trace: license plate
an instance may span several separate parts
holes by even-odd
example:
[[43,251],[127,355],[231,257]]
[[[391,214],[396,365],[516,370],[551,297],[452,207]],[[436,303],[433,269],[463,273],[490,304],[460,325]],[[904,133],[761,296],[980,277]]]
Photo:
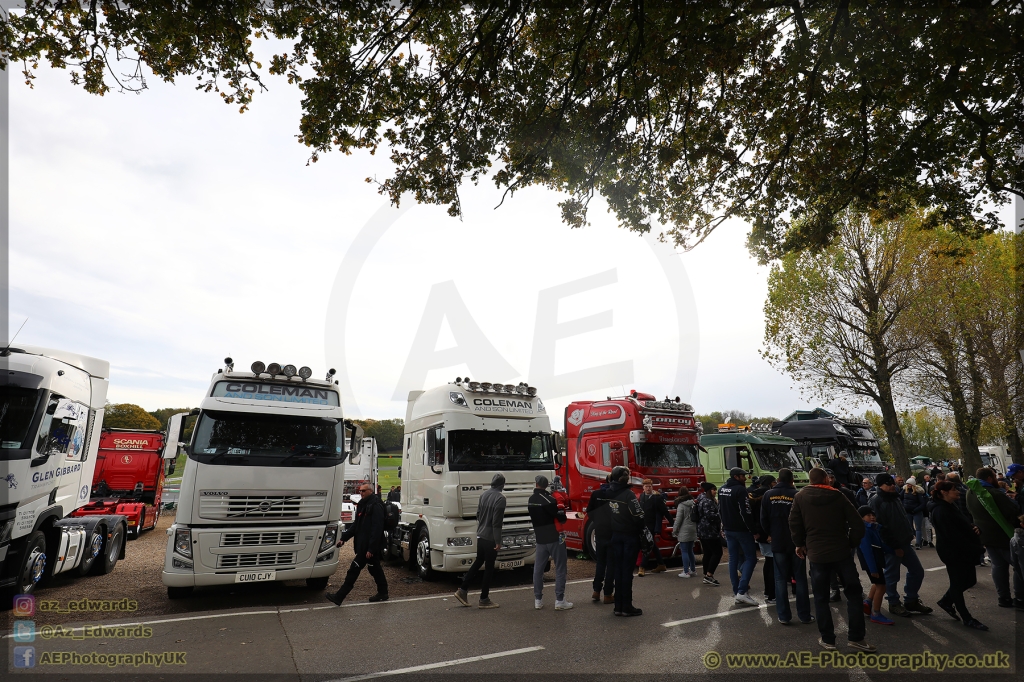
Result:
[[520,567],[524,566],[524,560],[520,559],[521,560],[506,561],[498,563],[498,569],[511,569]]
[[234,583],[246,583],[255,582],[274,581],[276,578],[276,571],[262,571],[258,572],[249,572],[236,574]]

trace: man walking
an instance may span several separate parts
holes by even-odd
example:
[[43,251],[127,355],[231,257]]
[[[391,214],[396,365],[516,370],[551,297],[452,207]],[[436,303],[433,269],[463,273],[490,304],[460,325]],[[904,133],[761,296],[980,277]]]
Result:
[[837,650],[834,624],[828,598],[831,573],[840,574],[847,602],[848,634],[848,646],[859,651],[874,652],[876,648],[865,641],[865,622],[862,599],[863,593],[857,570],[850,551],[858,546],[865,532],[861,517],[842,493],[828,485],[825,471],[816,467],[809,472],[810,484],[795,495],[789,522],[796,555],[808,558],[821,646],[828,651]]
[[363,567],[367,567],[376,584],[377,593],[369,598],[370,603],[389,600],[389,591],[385,575],[380,563],[380,559],[383,548],[385,514],[384,505],[374,493],[371,484],[364,484],[359,487],[360,500],[356,507],[354,521],[341,536],[338,543],[339,547],[354,536],[354,557],[343,584],[335,594],[325,596],[328,600],[339,606],[350,592]]
[[992,468],[983,467],[976,471],[976,480],[968,481],[967,506],[976,526],[980,529],[980,537],[991,563],[991,573],[997,596],[997,605],[1008,609],[1015,605],[1015,600],[1024,607],[1024,582],[1017,573],[1013,571],[1013,594],[1010,588],[1011,565],[1010,558],[1010,539],[1015,528],[1019,525],[1016,505],[996,483],[997,479],[996,473]]
[[566,519],[565,511],[559,509],[557,501],[547,490],[548,480],[544,475],[538,475],[535,479],[536,487],[528,502],[528,508],[536,538],[536,552],[534,568],[534,585],[535,609],[543,608],[544,566],[549,558],[553,561],[555,569],[555,610],[570,610],[574,604],[565,600],[565,588],[567,572],[567,552],[563,534],[558,532],[555,522],[565,523]]
[[[934,610],[923,604],[918,596],[924,577],[924,569],[912,544],[915,534],[892,476],[884,473],[876,476],[877,494],[869,500],[868,505],[875,514],[882,540],[894,553],[885,555],[885,576],[888,608],[891,614],[908,617],[913,613],[928,614]],[[904,593],[905,601],[901,605],[898,587],[901,565],[907,569]]]
[[603,600],[604,604],[614,603],[615,567],[610,560],[610,549],[612,532],[611,525],[610,510],[607,504],[609,498],[610,474],[606,478],[606,482],[592,492],[586,511],[587,518],[592,522],[594,528],[596,549],[595,564],[596,564],[592,600],[597,603],[602,600],[601,593],[603,588],[604,593]]
[[612,556],[611,560],[616,568],[614,603],[614,616],[642,616],[642,610],[634,607],[632,603],[632,570],[639,551],[639,536],[644,524],[644,514],[637,498],[630,487],[630,472],[626,467],[618,466],[612,470],[608,504],[610,513],[612,533]]
[[[663,496],[653,488],[653,483],[651,479],[644,479],[642,483],[643,488],[639,498],[640,505],[644,513],[645,524],[655,539],[660,536],[662,519],[670,516]],[[656,573],[666,572],[667,568],[656,541],[647,556],[641,556],[638,571],[638,576],[643,577],[645,573],[645,563],[652,558],[656,561],[656,565],[651,572]]]
[[[757,562],[756,545],[755,526],[750,509],[745,484],[748,472],[738,467],[730,470],[730,478],[719,490],[718,495],[721,519],[726,538],[728,553],[728,568],[736,605],[756,606],[757,602],[748,594],[750,580]],[[741,567],[741,572],[738,578],[737,572]]]
[[788,585],[791,577],[795,579],[797,616],[802,623],[807,624],[815,621],[810,611],[806,561],[796,554],[789,524],[790,513],[797,493],[793,483],[794,479],[792,471],[786,467],[779,471],[778,483],[765,494],[761,501],[760,524],[768,534],[774,561],[774,574],[777,617],[780,624],[787,625],[793,620],[788,597]]
[[469,570],[463,578],[462,585],[453,596],[464,606],[469,606],[467,589],[475,578],[481,566],[485,566],[478,608],[498,608],[499,605],[489,599],[489,587],[500,545],[503,520],[506,506],[506,499],[502,492],[505,485],[505,477],[500,473],[496,473],[492,479],[491,487],[480,496],[477,511],[477,555]]

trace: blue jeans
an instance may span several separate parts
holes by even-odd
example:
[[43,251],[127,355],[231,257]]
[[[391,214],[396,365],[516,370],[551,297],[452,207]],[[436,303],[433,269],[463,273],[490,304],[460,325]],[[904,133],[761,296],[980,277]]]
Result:
[[796,607],[799,620],[805,623],[809,622],[811,618],[807,573],[806,560],[798,557],[793,549],[788,551],[773,553],[776,603],[777,614],[780,621],[788,622],[792,620],[792,615],[789,600],[789,594],[790,576],[796,579]]
[[916,546],[919,547],[922,545],[922,541],[924,530],[925,518],[923,512],[920,512],[913,515],[913,523],[915,531]]
[[900,565],[905,566],[907,570],[904,594],[906,601],[914,601],[919,599],[919,590],[924,580],[924,570],[916,551],[908,541],[901,549],[904,557],[899,557],[894,554],[885,554],[885,562],[884,575],[886,583],[886,596],[890,605],[900,603],[898,588],[900,577]]
[[[757,562],[756,545],[753,535],[748,531],[732,531],[726,530],[725,533],[729,555],[728,564],[731,582],[734,594],[746,594],[749,588],[749,583]],[[742,560],[741,576],[737,577],[737,570],[740,566]]]
[[693,548],[695,542],[692,541],[688,542],[680,542],[681,557],[683,570],[695,574],[696,566],[695,556]]

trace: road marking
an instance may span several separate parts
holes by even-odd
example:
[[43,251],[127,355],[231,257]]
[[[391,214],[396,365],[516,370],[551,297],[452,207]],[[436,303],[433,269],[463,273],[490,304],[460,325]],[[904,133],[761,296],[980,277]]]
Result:
[[356,681],[403,674],[453,666],[538,651],[546,648],[542,646],[533,646],[524,648],[440,662],[409,667],[330,680],[329,682],[356,682]]
[[929,568],[925,569],[926,572],[930,572],[944,570],[946,566],[939,566],[937,567]]
[[[139,625],[147,625],[242,616],[278,614],[322,610],[339,608],[333,605],[319,605],[310,607],[290,608],[277,608],[272,610],[238,611],[232,612],[178,617],[174,618],[118,623],[107,625],[103,625],[107,627],[129,627]],[[447,599],[452,597],[452,593],[442,593],[433,595],[396,599],[392,599],[385,602],[362,602],[344,603],[341,608],[347,608],[369,606],[379,606],[394,603],[401,603],[437,599]],[[493,593],[497,593],[521,590],[533,589],[532,585],[521,586],[489,590]],[[592,579],[582,579],[567,582],[566,584],[590,583]],[[13,637],[13,633],[5,634],[1,639],[9,639]],[[478,594],[477,591],[469,594]],[[81,612],[84,616],[87,612]]]
[[743,613],[754,613],[768,608],[769,604],[762,604],[755,608],[745,607],[741,609],[727,611],[663,623],[662,627],[672,627],[685,624],[707,620],[727,617]]

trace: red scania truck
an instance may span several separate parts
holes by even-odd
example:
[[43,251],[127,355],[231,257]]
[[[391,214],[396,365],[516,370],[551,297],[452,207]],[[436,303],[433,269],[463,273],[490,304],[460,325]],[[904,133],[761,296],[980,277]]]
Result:
[[70,516],[77,517],[111,514],[118,514],[127,517],[129,537],[136,538],[142,531],[154,528],[158,522],[165,474],[165,460],[175,458],[184,414],[171,416],[168,432],[124,429],[105,429],[101,432],[96,467],[94,472],[89,503],[75,510]]
[[655,488],[664,495],[672,518],[662,521],[662,527],[656,538],[663,555],[668,556],[676,545],[671,533],[677,493],[682,485],[693,491],[705,479],[699,456],[700,422],[694,419],[692,407],[678,399],[659,401],[653,395],[632,391],[628,396],[600,401],[577,401],[568,405],[565,413],[566,454],[556,470],[561,477],[569,503],[568,521],[565,527],[567,547],[577,550],[585,549],[591,556],[596,556],[596,534],[585,512],[591,493],[603,483],[614,466],[626,466],[630,469],[632,486],[640,493],[643,479],[650,478]]

